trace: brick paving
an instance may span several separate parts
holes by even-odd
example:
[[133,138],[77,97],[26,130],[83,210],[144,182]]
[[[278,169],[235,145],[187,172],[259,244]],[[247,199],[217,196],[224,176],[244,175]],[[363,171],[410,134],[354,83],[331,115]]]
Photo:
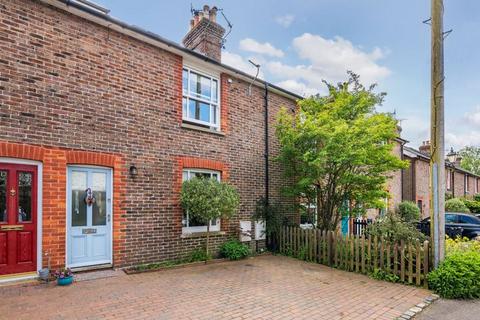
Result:
[[308,263],[280,256],[263,256],[246,260],[131,275],[124,275],[75,283],[69,287],[60,287],[53,285],[18,285],[0,288],[0,319],[229,319],[394,319],[411,307],[423,301],[431,292],[423,289],[373,280],[363,275],[336,270],[321,265]]

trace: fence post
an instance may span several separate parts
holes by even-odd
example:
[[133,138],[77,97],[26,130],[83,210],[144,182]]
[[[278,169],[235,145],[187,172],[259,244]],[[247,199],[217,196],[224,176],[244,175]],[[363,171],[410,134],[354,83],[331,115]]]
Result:
[[328,231],[327,236],[328,240],[327,241],[327,246],[328,262],[328,266],[332,267],[332,231]]
[[409,258],[408,265],[408,283],[410,283],[410,285],[413,281],[413,252],[411,243],[408,243],[408,260]]
[[368,239],[367,256],[367,271],[372,271],[372,265],[371,248],[371,235],[368,235]]
[[424,267],[423,265],[424,276],[423,274],[424,286],[426,288],[428,288],[428,284],[427,277],[429,270],[429,242],[426,240],[425,240],[423,245],[424,259],[424,263],[423,261]]
[[360,259],[359,252],[359,245],[360,239],[358,233],[355,238],[355,271],[358,272],[360,271],[360,262],[359,257]]
[[390,250],[390,244],[388,241],[386,244],[386,270],[389,274],[390,272],[391,259]]
[[421,282],[421,254],[420,243],[417,239],[416,244],[416,285],[419,286],[420,286]]
[[405,280],[405,247],[404,240],[401,240],[401,246],[400,250],[401,256],[401,276],[400,278],[403,283]]
[[377,269],[378,261],[378,239],[376,235],[374,238],[373,250],[374,260],[373,268],[374,270]]
[[382,271],[384,268],[384,240],[382,237],[380,244],[380,263],[379,267]]
[[398,245],[396,241],[394,244],[394,252],[393,250],[394,258],[394,262],[393,271],[395,275],[398,275]]
[[361,270],[364,275],[366,271],[365,268],[365,236],[363,233],[361,240]]

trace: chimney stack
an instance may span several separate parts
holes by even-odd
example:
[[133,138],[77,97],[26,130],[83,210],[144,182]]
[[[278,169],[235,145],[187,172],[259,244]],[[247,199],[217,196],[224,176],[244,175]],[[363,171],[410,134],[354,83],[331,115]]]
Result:
[[183,39],[183,43],[186,48],[200,53],[220,63],[221,59],[222,39],[225,33],[225,29],[221,25],[216,22],[218,8],[214,7],[210,9],[209,5],[204,5],[203,10],[195,11],[190,23],[190,29]]
[[423,155],[430,156],[431,154],[431,150],[430,141],[426,140],[428,141],[423,141],[422,145],[419,148],[420,153],[425,154]]

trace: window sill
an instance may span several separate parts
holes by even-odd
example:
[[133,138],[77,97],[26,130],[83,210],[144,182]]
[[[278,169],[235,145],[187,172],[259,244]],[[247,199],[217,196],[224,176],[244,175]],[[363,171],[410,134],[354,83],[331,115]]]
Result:
[[[207,233],[208,232],[195,232],[193,233],[183,233],[181,236],[182,240],[184,238],[197,238],[206,237]],[[217,236],[226,235],[226,232],[224,231],[211,231],[210,234],[210,236]]]
[[221,136],[225,136],[225,133],[206,128],[198,125],[183,122],[181,125],[182,128],[200,131],[217,135]]

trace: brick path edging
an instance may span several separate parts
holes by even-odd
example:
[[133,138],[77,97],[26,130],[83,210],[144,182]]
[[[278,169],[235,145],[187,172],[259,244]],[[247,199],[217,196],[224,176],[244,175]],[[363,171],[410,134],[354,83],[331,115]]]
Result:
[[395,319],[397,320],[407,320],[414,319],[417,315],[434,302],[439,298],[439,296],[435,294],[433,294],[425,298],[423,303],[420,303],[406,311],[399,317]]

